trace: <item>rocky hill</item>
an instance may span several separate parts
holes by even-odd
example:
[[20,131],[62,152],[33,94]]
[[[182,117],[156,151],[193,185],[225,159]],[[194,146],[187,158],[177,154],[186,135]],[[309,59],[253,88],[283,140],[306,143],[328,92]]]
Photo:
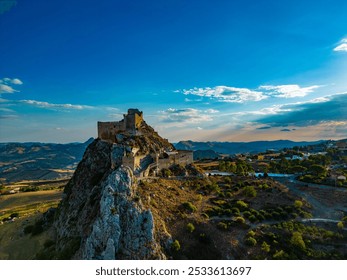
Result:
[[89,259],[160,259],[165,258],[160,245],[170,241],[169,235],[163,237],[156,234],[153,218],[151,211],[143,207],[137,193],[138,186],[130,168],[119,166],[111,169],[111,162],[112,144],[96,139],[88,148],[74,175],[64,190],[65,196],[58,210],[54,224],[56,231],[56,250],[60,258]]

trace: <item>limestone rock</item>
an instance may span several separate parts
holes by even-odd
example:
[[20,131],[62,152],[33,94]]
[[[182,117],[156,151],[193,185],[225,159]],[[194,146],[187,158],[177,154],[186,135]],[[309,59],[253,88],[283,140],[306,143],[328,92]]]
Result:
[[54,225],[56,230],[56,249],[59,254],[58,258],[73,259],[165,259],[165,253],[160,243],[170,243],[170,236],[165,236],[166,240],[157,240],[156,228],[151,211],[144,208],[136,192],[137,186],[136,178],[134,177],[130,168],[118,165],[124,152],[121,147],[96,139],[88,148],[73,177],[68,184],[65,190],[65,196],[57,212]]

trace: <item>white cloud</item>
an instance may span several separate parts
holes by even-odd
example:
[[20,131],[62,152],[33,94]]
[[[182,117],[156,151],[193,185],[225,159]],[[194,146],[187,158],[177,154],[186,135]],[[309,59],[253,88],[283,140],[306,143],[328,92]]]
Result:
[[42,108],[59,109],[73,109],[77,110],[88,109],[94,108],[92,106],[82,105],[64,104],[57,104],[40,101],[32,100],[20,100],[19,102],[30,105]]
[[13,79],[12,78],[11,83],[17,85],[21,85],[24,83],[22,81],[17,78]]
[[[307,87],[301,87],[295,84],[290,84],[288,85],[267,85],[259,86],[257,90],[253,90],[246,88],[241,88],[225,86],[221,86],[200,88],[185,89],[181,91],[179,91],[185,95],[193,95],[197,96],[204,97],[222,102],[242,103],[250,101],[256,102],[269,98],[267,97],[290,98],[299,97],[303,97],[314,91],[316,89],[322,86],[315,85]],[[185,101],[189,102],[193,100],[186,98]]]
[[336,47],[333,50],[337,52],[347,52],[347,38],[346,38],[342,40],[341,40],[340,44]]
[[258,88],[267,91],[265,94],[274,97],[290,98],[299,97],[303,97],[312,92],[316,89],[322,87],[317,85],[306,87],[300,87],[299,85],[291,84],[289,85],[278,85],[280,86],[268,85],[261,86]]
[[170,108],[168,109],[160,112],[162,116],[161,117],[162,121],[166,122],[181,123],[199,123],[213,120],[210,116],[204,113],[203,111],[191,108],[177,109]]
[[181,91],[186,95],[193,95],[210,98],[211,99],[215,99],[221,102],[225,102],[242,103],[249,101],[258,101],[268,98],[262,92],[258,91],[251,90],[246,88],[241,88],[225,86],[217,86],[215,87],[195,88]]
[[1,84],[0,82],[0,94],[7,93],[11,93],[18,92],[18,90],[16,90],[12,87],[8,85],[5,84]]
[[8,78],[2,78],[4,79],[0,79],[0,94],[5,93],[11,93],[18,92],[18,90],[15,90],[12,85],[22,85],[23,83],[22,81],[17,78],[12,79]]

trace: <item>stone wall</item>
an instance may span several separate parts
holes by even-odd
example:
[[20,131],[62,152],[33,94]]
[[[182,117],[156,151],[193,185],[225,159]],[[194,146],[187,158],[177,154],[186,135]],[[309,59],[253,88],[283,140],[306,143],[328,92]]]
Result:
[[124,114],[124,120],[117,122],[98,122],[97,129],[98,127],[98,138],[111,142],[117,142],[116,138],[116,134],[122,132],[127,132],[133,135],[133,134],[138,135],[137,129],[139,129],[143,121],[143,112],[141,112],[137,109],[129,109],[128,114]]
[[124,156],[122,159],[122,164],[131,168],[133,172],[137,170],[142,168],[141,163],[142,160],[148,156],[146,155],[134,156],[130,155],[128,156]]
[[115,135],[120,131],[125,131],[125,125],[124,121],[119,121],[121,122],[98,122],[97,127],[98,125],[98,138],[112,142],[115,142]]
[[162,158],[158,160],[158,169],[167,168],[169,168],[171,165],[176,164],[187,165],[193,163],[193,152],[191,151],[187,151],[181,150],[183,151],[179,151],[175,154],[170,154],[169,157],[165,158]]
[[175,162],[176,164],[180,164],[185,165],[193,163],[193,152],[191,151],[179,150],[177,155],[175,155]]
[[124,115],[124,119],[126,128],[126,130],[134,130],[139,128],[143,120],[143,113],[136,109],[129,109],[127,114]]

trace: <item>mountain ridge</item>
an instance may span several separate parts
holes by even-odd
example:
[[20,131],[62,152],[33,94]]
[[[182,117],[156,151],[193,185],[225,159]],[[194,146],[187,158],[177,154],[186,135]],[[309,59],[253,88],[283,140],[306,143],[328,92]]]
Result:
[[188,140],[184,140],[174,144],[177,149],[190,150],[212,150],[218,153],[231,154],[250,152],[250,153],[263,152],[269,149],[274,149],[279,150],[285,148],[291,148],[297,146],[304,146],[320,144],[327,140],[307,141],[298,141],[298,142],[290,140],[271,140],[267,141],[265,140],[261,141],[241,142],[230,142],[226,141],[222,142],[216,141],[210,141],[204,142]]

